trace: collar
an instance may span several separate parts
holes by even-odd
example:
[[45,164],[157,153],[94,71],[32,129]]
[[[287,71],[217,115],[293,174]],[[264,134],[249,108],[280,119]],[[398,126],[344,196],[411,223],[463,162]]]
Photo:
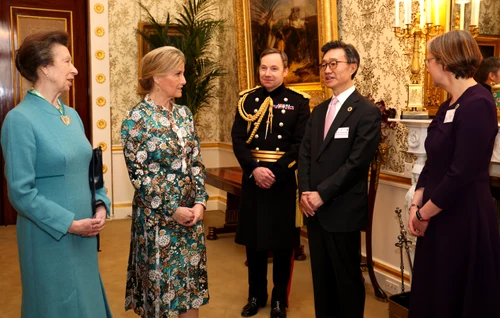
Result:
[[483,86],[491,92],[491,86],[485,83],[481,83],[482,87]]
[[286,89],[286,88],[283,82],[282,84],[270,92],[264,87],[262,87],[263,89],[263,93],[265,97],[269,96],[272,98],[273,98],[282,94]]
[[337,97],[340,106],[344,104],[344,103],[353,92],[354,94],[355,88],[356,90],[355,86],[352,86],[346,90],[338,95],[333,97]]

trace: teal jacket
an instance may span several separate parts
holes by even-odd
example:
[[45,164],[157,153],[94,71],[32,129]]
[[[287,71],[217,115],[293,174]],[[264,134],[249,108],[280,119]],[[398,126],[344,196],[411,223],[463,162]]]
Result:
[[[72,121],[69,125],[63,123],[58,110],[45,100],[32,94],[26,94],[22,102],[8,113],[2,126],[1,141],[5,162],[5,171],[10,201],[18,213],[17,222],[17,235],[23,294],[22,299],[22,317],[31,318],[83,318],[112,317],[109,308],[99,272],[96,245],[96,237],[83,237],[67,233],[72,221],[92,217],[91,198],[88,176],[89,163],[91,158],[92,148],[84,133],[83,125],[77,113],[73,108],[65,106],[65,111]],[[103,189],[98,190],[96,197],[105,203],[108,211],[110,202]]]

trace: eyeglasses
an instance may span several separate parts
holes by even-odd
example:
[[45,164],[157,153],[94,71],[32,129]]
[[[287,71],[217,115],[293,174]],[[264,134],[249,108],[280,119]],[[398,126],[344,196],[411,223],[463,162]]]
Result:
[[352,64],[346,61],[342,61],[332,60],[333,61],[323,63],[319,65],[320,70],[324,71],[325,69],[326,71],[327,66],[331,69],[329,70],[334,70],[337,68],[338,64],[339,63],[343,63]]
[[437,58],[433,57],[431,58],[425,58],[424,61],[426,66],[428,66],[429,61],[431,60],[435,60]]

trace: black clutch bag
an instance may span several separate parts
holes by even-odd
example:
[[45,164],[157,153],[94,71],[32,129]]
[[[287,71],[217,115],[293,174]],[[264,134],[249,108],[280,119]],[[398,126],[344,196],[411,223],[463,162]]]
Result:
[[[100,147],[96,147],[98,148],[93,149],[89,169],[89,180],[91,193],[91,197],[92,215],[95,216],[97,206],[96,197],[96,190],[103,188],[104,184],[103,178],[102,161],[102,151]],[[97,250],[100,251],[100,238],[98,233],[97,238]]]

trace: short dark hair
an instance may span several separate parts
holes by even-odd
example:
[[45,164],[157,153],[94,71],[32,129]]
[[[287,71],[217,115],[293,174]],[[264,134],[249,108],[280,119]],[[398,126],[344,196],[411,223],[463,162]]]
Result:
[[279,54],[282,60],[284,68],[285,70],[288,66],[288,58],[286,54],[286,53],[275,48],[267,48],[262,52],[260,56],[260,60],[262,60],[263,57],[267,55],[274,54]]
[[24,40],[22,44],[16,52],[15,61],[16,67],[22,76],[31,82],[34,83],[38,81],[38,75],[37,71],[40,66],[46,66],[53,63],[52,49],[54,45],[59,44],[68,47],[69,36],[66,32],[60,31],[46,31],[44,32],[40,32],[27,36]]
[[337,41],[332,41],[325,43],[321,49],[322,53],[323,51],[323,56],[329,51],[333,49],[340,49],[344,50],[347,60],[348,64],[356,64],[357,66],[356,70],[354,72],[351,77],[351,79],[354,79],[355,75],[356,75],[360,65],[360,56],[358,52],[354,46],[352,45],[339,40],[335,40]]
[[467,79],[473,77],[480,64],[482,59],[482,55],[477,43],[470,33],[462,30],[454,30],[440,35],[432,39],[428,45],[428,50],[433,56],[439,64],[443,65],[446,70],[454,74],[456,79],[462,78]]
[[480,65],[478,69],[474,75],[474,79],[479,83],[484,83],[487,81],[489,73],[497,73],[500,68],[500,57],[488,57],[483,60]]

